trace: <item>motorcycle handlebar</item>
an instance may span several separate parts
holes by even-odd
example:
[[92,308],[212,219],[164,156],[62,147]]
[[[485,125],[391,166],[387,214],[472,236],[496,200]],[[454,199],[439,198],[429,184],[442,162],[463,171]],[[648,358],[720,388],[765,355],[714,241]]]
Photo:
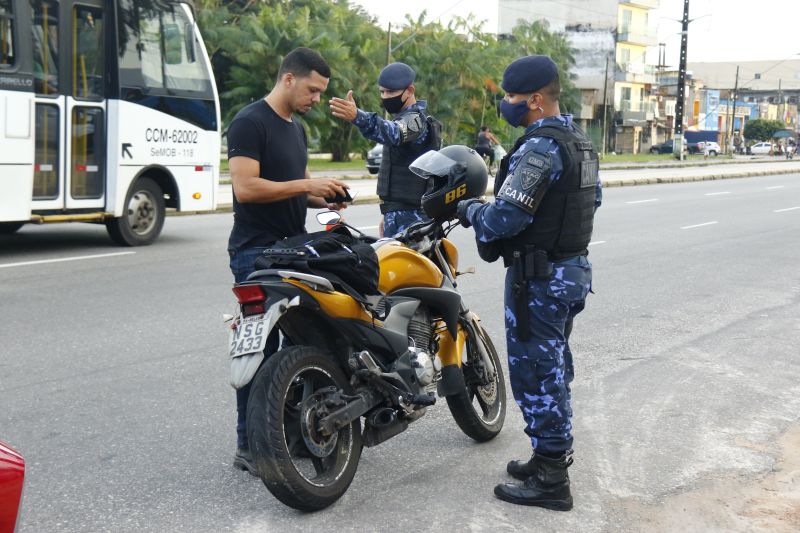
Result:
[[402,232],[394,237],[397,240],[405,244],[413,242],[417,242],[423,239],[432,233],[439,225],[437,220],[433,219],[434,220],[419,221],[412,224]]

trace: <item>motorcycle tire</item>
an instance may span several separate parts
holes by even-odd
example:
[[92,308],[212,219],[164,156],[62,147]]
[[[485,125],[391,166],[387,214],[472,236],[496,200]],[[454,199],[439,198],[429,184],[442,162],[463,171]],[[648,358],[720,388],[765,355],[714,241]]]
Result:
[[490,440],[499,434],[503,427],[506,408],[506,392],[504,375],[498,354],[490,338],[479,324],[474,325],[479,333],[478,339],[474,339],[467,329],[466,348],[469,354],[478,347],[473,344],[480,341],[487,351],[496,369],[494,382],[481,387],[476,374],[471,369],[468,362],[462,365],[466,387],[463,391],[446,397],[447,403],[452,415],[460,429],[468,436],[478,442],[484,442]]
[[258,473],[268,490],[279,500],[289,506],[302,511],[315,511],[328,507],[346,492],[355,475],[362,449],[362,440],[360,419],[355,420],[327,439],[314,430],[316,398],[322,399],[322,389],[333,387],[348,394],[352,392],[347,378],[331,357],[318,348],[307,346],[292,346],[274,353],[262,366],[252,380],[247,411],[247,432],[250,450]]

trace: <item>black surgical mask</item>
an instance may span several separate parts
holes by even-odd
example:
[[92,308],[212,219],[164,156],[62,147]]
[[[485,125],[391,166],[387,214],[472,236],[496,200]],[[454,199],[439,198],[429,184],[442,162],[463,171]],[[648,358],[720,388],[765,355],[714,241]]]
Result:
[[401,111],[405,102],[402,98],[403,93],[396,96],[382,99],[382,104],[385,110],[391,114],[395,114]]

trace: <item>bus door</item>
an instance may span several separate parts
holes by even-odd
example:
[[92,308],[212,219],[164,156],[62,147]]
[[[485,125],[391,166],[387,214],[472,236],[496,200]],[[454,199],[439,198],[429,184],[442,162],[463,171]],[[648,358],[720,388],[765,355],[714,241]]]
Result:
[[33,188],[33,211],[70,210],[102,210],[106,200],[106,166],[105,161],[106,129],[105,76],[105,23],[102,0],[82,0],[79,4],[64,0],[31,0],[32,15],[35,103],[35,158]]

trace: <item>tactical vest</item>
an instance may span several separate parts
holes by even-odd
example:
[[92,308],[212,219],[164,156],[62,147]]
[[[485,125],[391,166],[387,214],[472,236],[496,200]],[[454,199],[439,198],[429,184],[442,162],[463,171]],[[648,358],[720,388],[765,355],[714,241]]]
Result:
[[407,112],[421,114],[424,119],[427,130],[427,136],[424,143],[418,145],[414,142],[404,143],[397,146],[384,145],[381,164],[379,170],[377,186],[377,193],[382,201],[380,208],[382,213],[400,210],[421,209],[421,198],[426,191],[428,184],[426,180],[418,176],[408,169],[409,165],[421,155],[431,150],[439,150],[441,142],[440,124],[423,110],[415,109]]
[[536,129],[520,138],[502,161],[495,180],[494,193],[498,193],[506,177],[511,156],[529,139],[535,137],[545,137],[553,139],[558,145],[564,169],[559,179],[549,185],[534,216],[534,222],[514,237],[502,240],[502,254],[507,264],[514,250],[524,251],[526,245],[533,245],[538,249],[546,250],[550,259],[555,261],[579,255],[586,255],[592,233],[596,194],[595,190],[599,164],[598,155],[589,139],[575,126],[576,132],[562,126],[548,125]]

